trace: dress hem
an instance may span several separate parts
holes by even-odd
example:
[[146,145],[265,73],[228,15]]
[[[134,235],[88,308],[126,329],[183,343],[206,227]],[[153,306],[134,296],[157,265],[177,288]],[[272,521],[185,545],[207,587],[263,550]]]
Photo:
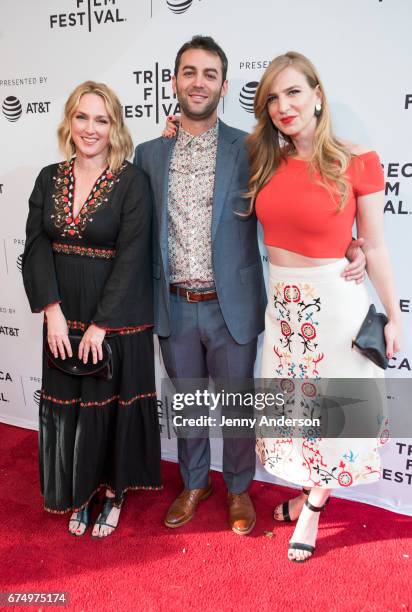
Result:
[[107,399],[99,401],[93,402],[92,401],[86,402],[81,401],[82,398],[76,398],[69,400],[64,400],[47,395],[46,395],[42,389],[41,395],[41,399],[48,401],[52,403],[63,405],[73,405],[79,403],[81,407],[102,406],[106,405],[117,400],[120,406],[128,406],[137,401],[143,399],[152,398],[156,398],[156,392],[145,393],[143,394],[139,394],[127,400],[120,399],[120,395],[117,394]]
[[[82,510],[88,505],[95,494],[101,490],[99,489],[103,488],[110,490],[114,494],[116,494],[115,489],[109,485],[105,483],[101,483],[90,495],[86,502],[81,505],[77,507],[70,507],[64,510],[55,510],[48,507],[44,505],[44,510],[50,513],[55,514],[65,514],[69,512],[77,512]],[[163,485],[157,486],[131,485],[122,490],[122,497],[128,490],[147,490],[160,491],[164,489]],[[123,501],[120,505],[115,503],[114,506],[117,508],[121,508]]]

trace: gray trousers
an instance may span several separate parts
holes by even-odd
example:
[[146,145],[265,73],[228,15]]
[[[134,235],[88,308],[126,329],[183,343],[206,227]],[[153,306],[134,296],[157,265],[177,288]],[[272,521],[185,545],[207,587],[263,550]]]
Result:
[[[253,370],[256,356],[257,338],[244,345],[237,344],[231,336],[224,321],[218,301],[214,300],[197,303],[190,303],[184,298],[171,293],[170,297],[172,334],[168,338],[159,337],[164,365],[170,378],[181,379],[205,379],[212,378],[253,379]],[[255,440],[251,437],[240,438],[226,437],[223,431],[223,474],[228,490],[233,493],[241,493],[247,489],[255,474]],[[178,457],[181,474],[186,488],[193,489],[207,486],[210,467],[210,443],[206,433],[202,431],[202,437],[178,438]]]

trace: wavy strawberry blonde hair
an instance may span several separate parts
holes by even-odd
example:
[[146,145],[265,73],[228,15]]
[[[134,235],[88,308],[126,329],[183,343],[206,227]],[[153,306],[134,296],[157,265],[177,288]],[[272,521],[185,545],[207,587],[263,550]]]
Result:
[[347,146],[333,135],[329,107],[324,88],[316,69],[309,59],[299,53],[291,51],[275,58],[268,66],[261,79],[257,89],[254,101],[254,110],[257,123],[254,130],[247,140],[247,145],[249,150],[251,171],[247,196],[251,198],[251,213],[258,193],[276,172],[282,160],[286,160],[288,155],[297,154],[291,138],[279,132],[272,122],[267,109],[267,101],[274,79],[286,68],[291,66],[303,74],[312,90],[318,87],[321,94],[322,102],[322,108],[320,114],[317,118],[317,123],[314,139],[314,150],[310,166],[311,172],[318,171],[321,178],[321,183],[338,202],[338,212],[343,209],[349,194],[349,184],[345,177],[352,155]]
[[68,161],[75,155],[76,151],[71,132],[71,120],[78,107],[81,98],[84,94],[91,93],[98,95],[103,99],[110,120],[109,143],[108,164],[110,171],[117,172],[123,163],[133,152],[133,143],[129,131],[124,122],[121,103],[115,93],[105,84],[92,81],[86,81],[75,88],[75,89],[70,95],[65,105],[63,119],[57,130],[59,146]]

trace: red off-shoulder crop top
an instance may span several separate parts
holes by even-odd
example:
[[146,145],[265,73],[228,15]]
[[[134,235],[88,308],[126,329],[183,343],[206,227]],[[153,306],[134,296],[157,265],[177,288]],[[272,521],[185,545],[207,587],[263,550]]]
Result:
[[343,210],[337,211],[338,199],[333,197],[327,189],[317,182],[319,174],[315,172],[311,175],[308,162],[290,157],[281,164],[274,175],[258,194],[256,201],[256,214],[263,227],[264,243],[269,246],[274,246],[314,258],[340,258],[344,256],[351,240],[351,233],[356,211],[356,197],[384,190],[384,176],[377,152],[371,151],[352,158],[347,173],[347,178],[350,185],[350,191]]

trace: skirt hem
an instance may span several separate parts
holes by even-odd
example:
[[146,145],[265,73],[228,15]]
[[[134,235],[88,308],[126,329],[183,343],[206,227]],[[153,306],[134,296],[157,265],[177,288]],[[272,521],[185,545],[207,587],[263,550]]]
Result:
[[[103,488],[108,489],[114,494],[116,494],[115,489],[109,485],[105,483],[101,483],[90,495],[86,502],[81,505],[77,507],[70,507],[64,510],[56,510],[48,507],[44,505],[44,510],[50,513],[55,514],[65,514],[69,512],[77,512],[85,508],[90,502],[94,495],[98,492]],[[163,485],[156,486],[136,485],[130,485],[122,490],[121,495],[123,496],[127,491],[132,490],[148,490],[159,491],[163,490]],[[115,507],[120,508],[123,502],[119,504],[114,504]]]

